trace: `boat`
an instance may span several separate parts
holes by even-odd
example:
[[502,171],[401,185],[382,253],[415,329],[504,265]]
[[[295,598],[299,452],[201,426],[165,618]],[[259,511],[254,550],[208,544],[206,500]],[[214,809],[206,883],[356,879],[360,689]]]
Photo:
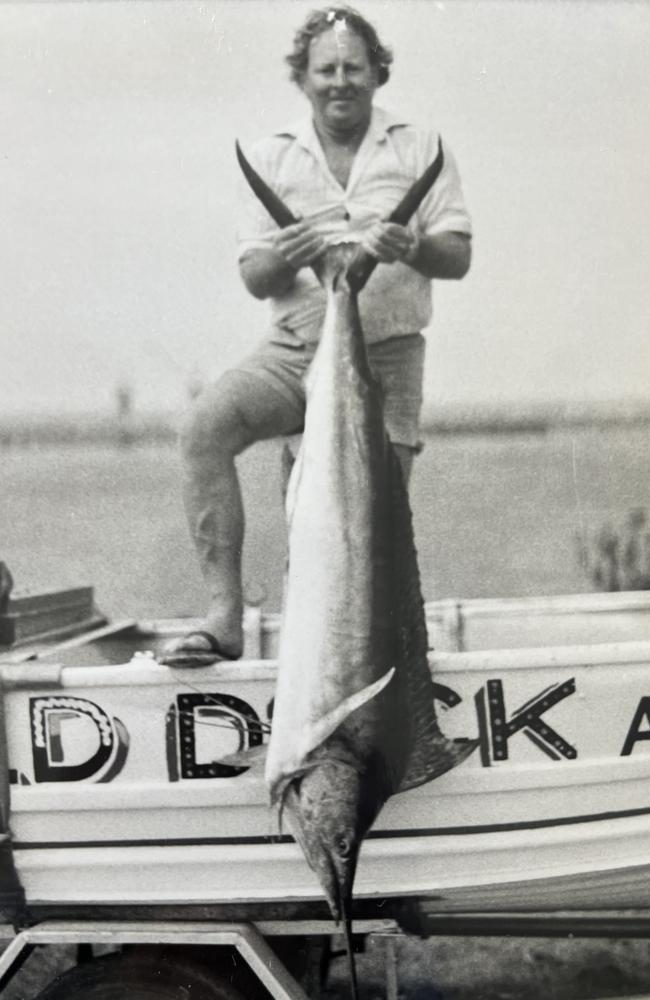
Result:
[[[244,658],[193,670],[169,669],[156,659],[164,643],[197,622],[177,619],[147,621],[67,623],[68,633],[28,638],[0,650],[11,810],[10,823],[13,862],[30,920],[98,915],[155,916],[169,912],[237,920],[327,915],[319,885],[301,852],[270,809],[261,771],[223,762],[232,754],[264,743],[272,718],[279,616],[247,608]],[[448,736],[479,739],[478,749],[462,764],[434,782],[390,798],[364,843],[355,885],[358,918],[393,917],[403,926],[424,932],[444,915],[650,909],[650,592],[629,592],[499,600],[445,600],[426,603],[431,666],[441,727]]]

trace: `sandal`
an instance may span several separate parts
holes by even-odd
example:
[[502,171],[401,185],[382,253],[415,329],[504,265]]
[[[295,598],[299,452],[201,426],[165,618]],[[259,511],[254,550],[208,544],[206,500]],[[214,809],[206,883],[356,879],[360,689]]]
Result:
[[[158,662],[164,665],[172,667],[202,667],[221,661],[231,661],[238,658],[226,654],[221,648],[215,637],[209,632],[202,630],[195,630],[188,633],[176,641],[178,645],[173,645],[160,656]],[[195,648],[187,645],[188,640],[199,638],[208,644],[208,649]]]

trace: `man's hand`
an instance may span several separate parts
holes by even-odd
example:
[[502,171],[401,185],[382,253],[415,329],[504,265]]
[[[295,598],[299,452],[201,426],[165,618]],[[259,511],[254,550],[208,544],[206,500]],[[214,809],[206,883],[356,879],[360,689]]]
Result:
[[398,224],[381,221],[377,221],[364,233],[363,244],[364,249],[382,263],[393,263],[397,261],[405,263],[412,263],[417,254],[419,243],[418,237],[409,228]]
[[314,263],[327,248],[326,242],[320,233],[307,222],[303,220],[278,231],[274,234],[272,247],[248,251],[242,258],[239,265],[242,278],[249,292],[258,299],[264,299],[285,294],[293,285],[299,270]]
[[291,267],[296,272],[302,268],[313,264],[324,252],[327,246],[326,242],[322,235],[304,220],[300,220],[296,224],[283,228],[275,234],[273,242],[274,248]]
[[369,229],[363,239],[363,247],[382,263],[392,263],[400,261],[412,267],[426,278],[459,279],[464,277],[470,267],[472,251],[471,237],[464,233],[449,231],[418,237],[408,228],[393,223],[376,222]]

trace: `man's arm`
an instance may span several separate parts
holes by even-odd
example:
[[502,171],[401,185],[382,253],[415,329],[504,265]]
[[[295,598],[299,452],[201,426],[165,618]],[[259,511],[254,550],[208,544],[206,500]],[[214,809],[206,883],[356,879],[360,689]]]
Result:
[[294,282],[297,271],[276,251],[271,248],[248,250],[239,261],[240,274],[247,290],[256,298],[261,300],[282,295],[290,289]]
[[370,228],[363,241],[364,248],[381,262],[388,263],[399,261],[407,264],[427,278],[458,279],[463,278],[468,271],[471,263],[471,237],[465,233],[450,231],[418,237],[409,228],[392,223],[377,222]]
[[[429,279],[462,279],[469,270],[472,250],[471,238],[468,234],[450,231],[418,238],[410,229],[393,223],[377,222],[368,232],[363,242],[365,249],[383,263],[404,262]],[[290,289],[299,270],[314,263],[327,247],[324,238],[306,222],[301,221],[277,232],[270,247],[251,250],[244,254],[239,263],[241,276],[248,291],[258,299],[280,296]]]
[[420,239],[413,256],[408,262],[416,270],[429,279],[462,279],[470,269],[472,251],[472,243],[471,238],[468,234],[450,231],[424,237]]
[[301,268],[312,264],[325,250],[326,244],[322,235],[306,222],[301,220],[297,223],[280,230],[274,234],[272,246],[249,250],[241,258],[239,264],[241,277],[247,289],[255,298],[262,299],[279,296],[287,292],[293,284],[297,273]]

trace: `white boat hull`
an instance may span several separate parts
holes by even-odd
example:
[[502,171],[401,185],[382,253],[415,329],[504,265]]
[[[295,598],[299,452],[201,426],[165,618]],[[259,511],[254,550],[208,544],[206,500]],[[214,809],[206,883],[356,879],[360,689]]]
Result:
[[[5,711],[12,778],[11,821],[16,866],[30,906],[167,906],[309,902],[323,899],[318,884],[291,838],[280,836],[259,771],[230,774],[217,761],[233,751],[259,742],[267,716],[275,681],[275,663],[260,658],[191,671],[171,671],[144,654],[116,666],[47,668],[37,663],[5,675]],[[650,641],[609,643],[431,654],[441,725],[449,736],[479,738],[481,748],[457,769],[427,785],[389,800],[364,845],[354,889],[358,900],[426,899],[430,911],[650,908]]]
[[[566,831],[513,837],[502,833],[457,837],[397,836],[366,841],[355,888],[355,899],[383,901],[392,898],[426,900],[442,911],[518,911],[650,908],[650,868],[647,857],[650,822],[645,818],[592,825],[577,824],[567,836]],[[30,906],[208,906],[217,904],[306,903],[322,899],[319,887],[294,843],[215,844],[99,845],[17,852],[17,866]]]

